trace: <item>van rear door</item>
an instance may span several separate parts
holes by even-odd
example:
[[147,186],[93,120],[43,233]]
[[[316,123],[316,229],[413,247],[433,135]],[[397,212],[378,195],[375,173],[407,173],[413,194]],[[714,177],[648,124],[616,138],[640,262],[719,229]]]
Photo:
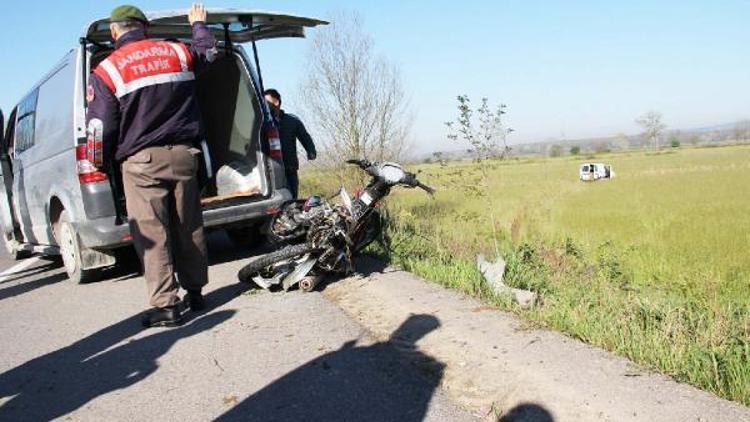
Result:
[[[227,43],[238,44],[268,39],[285,38],[304,38],[305,29],[327,24],[328,22],[315,18],[282,13],[248,9],[230,9],[208,8],[206,24],[218,40],[223,40]],[[188,41],[192,35],[192,28],[188,22],[187,9],[157,12],[145,12],[149,22],[148,33],[153,38],[172,38]],[[113,42],[110,31],[108,17],[91,22],[86,28],[82,39],[83,43],[109,44]],[[254,54],[257,81],[256,95],[262,97],[262,83],[257,54]],[[279,185],[285,178],[279,164],[272,163],[275,184]],[[266,108],[264,119],[270,121],[270,116]]]
[[[247,9],[231,9],[207,8],[207,25],[218,39],[223,39],[227,36],[232,43],[242,43],[266,39],[295,37],[300,38],[304,37],[305,28],[328,24],[327,22],[319,19],[275,12]],[[145,13],[149,20],[149,35],[154,38],[166,38],[189,39],[192,33],[192,29],[188,22],[187,9]],[[89,24],[84,35],[89,42],[112,42],[108,18],[102,18]]]

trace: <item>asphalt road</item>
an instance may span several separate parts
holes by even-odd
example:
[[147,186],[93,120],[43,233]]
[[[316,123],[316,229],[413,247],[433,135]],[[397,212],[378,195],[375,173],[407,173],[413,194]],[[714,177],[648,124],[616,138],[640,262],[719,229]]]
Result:
[[[108,272],[104,280],[83,286],[69,283],[59,262],[34,257],[10,275],[7,270],[18,263],[0,256],[0,394],[0,421],[47,420],[178,420],[182,421],[225,420],[278,421],[320,420],[333,421],[453,421],[477,419],[451,402],[438,388],[444,364],[428,356],[410,356],[410,362],[420,361],[418,370],[388,341],[377,342],[321,293],[272,293],[252,291],[236,281],[236,272],[251,253],[237,250],[219,233],[210,236],[210,284],[207,290],[208,310],[192,316],[184,326],[171,329],[141,329],[139,318],[147,303],[145,281],[130,267]],[[399,339],[399,331],[425,334],[433,329],[433,318],[425,314],[407,317],[392,336]]]

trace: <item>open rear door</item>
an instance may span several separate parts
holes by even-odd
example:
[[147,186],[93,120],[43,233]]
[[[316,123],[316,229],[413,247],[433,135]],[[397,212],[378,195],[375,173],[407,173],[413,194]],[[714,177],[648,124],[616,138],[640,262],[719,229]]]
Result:
[[20,257],[19,252],[20,244],[17,237],[18,231],[18,225],[14,218],[12,194],[13,176],[12,158],[10,149],[14,138],[14,124],[16,111],[14,110],[11,114],[8,119],[7,131],[5,131],[3,115],[0,111],[0,148],[0,225],[2,226],[3,238],[6,247],[9,253],[15,258]]
[[[228,9],[208,8],[206,23],[218,39],[224,39],[228,34],[230,42],[237,43],[243,43],[265,39],[294,37],[299,38],[304,37],[304,29],[329,23],[316,18],[306,17],[282,13],[248,9]],[[154,38],[168,38],[191,39],[192,29],[188,22],[187,9],[157,12],[146,12],[149,22],[148,34]],[[92,22],[86,29],[85,38],[91,42],[111,42],[108,17]]]

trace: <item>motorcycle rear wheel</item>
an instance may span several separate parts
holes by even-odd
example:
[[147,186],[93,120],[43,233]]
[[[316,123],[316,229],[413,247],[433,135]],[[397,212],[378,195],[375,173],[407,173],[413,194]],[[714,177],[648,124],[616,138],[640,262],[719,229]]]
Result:
[[253,276],[281,261],[286,261],[296,257],[304,255],[311,252],[315,249],[307,244],[301,244],[297,245],[292,245],[262,256],[252,261],[239,270],[238,277],[242,282],[250,282]]

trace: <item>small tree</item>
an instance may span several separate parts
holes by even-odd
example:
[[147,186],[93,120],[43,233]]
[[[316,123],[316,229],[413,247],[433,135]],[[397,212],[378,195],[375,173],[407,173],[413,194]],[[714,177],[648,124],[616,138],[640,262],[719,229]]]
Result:
[[444,157],[444,153],[440,151],[435,151],[437,152],[433,152],[432,156],[433,156],[435,162],[437,162],[442,166],[446,165],[446,161]]
[[502,117],[506,112],[507,105],[501,103],[494,112],[489,108],[488,98],[483,98],[480,107],[476,110],[477,118],[473,119],[475,111],[471,108],[470,98],[466,95],[457,96],[459,115],[455,122],[445,122],[449,130],[448,138],[453,141],[463,140],[471,145],[471,151],[476,161],[481,162],[493,157],[503,158],[510,150],[505,139],[512,129],[505,127],[502,121]]
[[549,152],[549,156],[552,157],[560,157],[562,154],[562,147],[559,145],[554,145],[550,146]]
[[659,149],[659,141],[666,126],[662,121],[663,117],[661,113],[654,111],[649,111],[634,121],[643,128],[643,136],[653,145],[655,149]]
[[447,137],[454,142],[466,142],[472,147],[469,151],[473,156],[479,167],[481,175],[477,192],[479,196],[487,197],[489,208],[491,226],[493,237],[493,243],[496,255],[500,255],[499,250],[495,212],[495,196],[488,193],[489,183],[489,173],[488,160],[495,158],[503,159],[510,149],[507,145],[507,136],[514,131],[503,123],[503,117],[506,113],[507,106],[500,103],[494,111],[490,108],[488,98],[482,98],[480,107],[475,112],[467,95],[459,95],[457,99],[458,103],[458,115],[455,122],[446,122],[448,133]]
[[581,150],[581,147],[577,145],[570,147],[570,155],[576,156],[580,154]]

